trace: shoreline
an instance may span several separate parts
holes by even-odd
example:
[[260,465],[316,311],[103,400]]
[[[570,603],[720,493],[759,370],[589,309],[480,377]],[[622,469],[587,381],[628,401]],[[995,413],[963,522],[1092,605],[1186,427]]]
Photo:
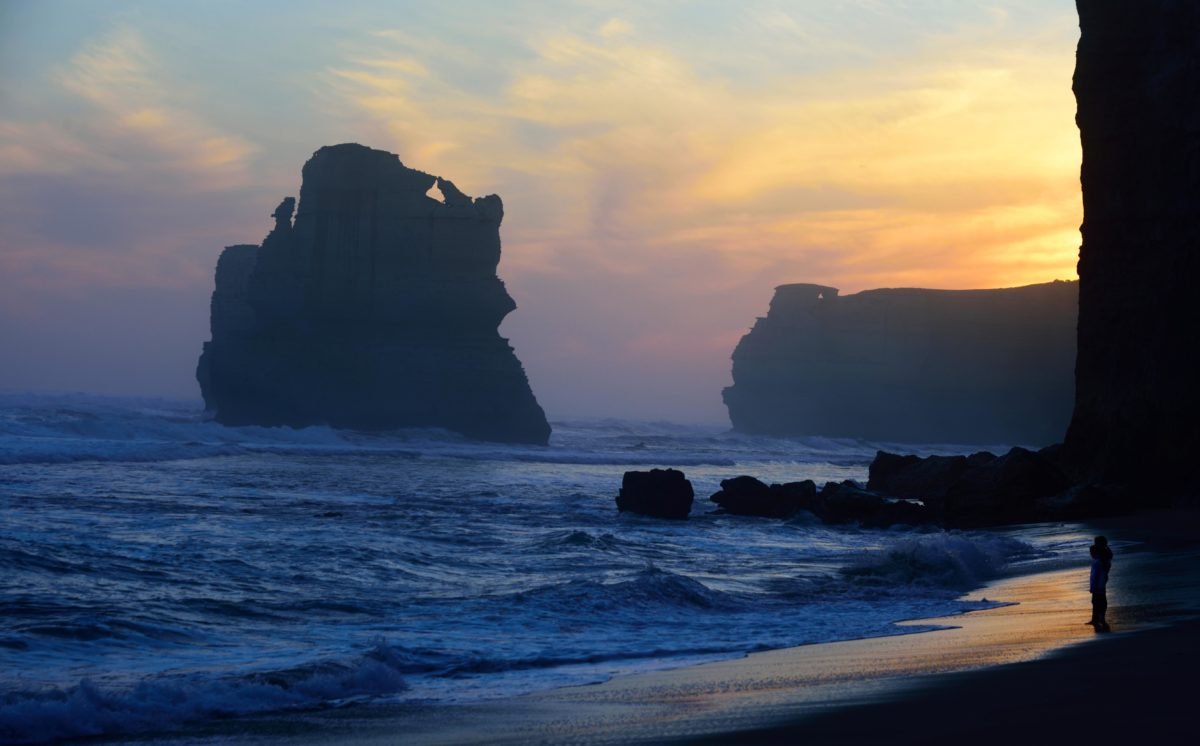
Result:
[[1108,636],[1086,645],[1070,645],[1030,661],[947,674],[871,699],[769,725],[714,733],[697,738],[661,738],[658,743],[718,744],[732,742],[758,744],[855,743],[886,739],[887,744],[971,743],[980,744],[1043,743],[1077,738],[1095,742],[1180,743],[1195,737],[1193,669],[1200,661],[1200,620],[1189,619],[1166,625]]
[[[1049,742],[1077,738],[1105,743],[1127,738],[1149,743],[1186,742],[1195,733],[1193,671],[1200,669],[1200,544],[1193,529],[1200,527],[1200,511],[1170,509],[1084,523],[1091,532],[1138,543],[1126,551],[1110,585],[1110,598],[1118,599],[1107,615],[1114,631],[1100,634],[1085,624],[1083,636],[1024,659],[911,678],[900,686],[847,701],[821,711],[808,711],[778,718],[770,724],[730,729],[697,737],[653,739],[657,743],[717,744],[733,741],[752,744],[851,743],[885,740],[890,744]],[[1081,620],[1090,613],[1090,604],[1071,603],[1074,615]],[[984,617],[1003,608],[968,612],[964,617]]]
[[[250,743],[454,744],[559,743],[766,743],[825,742],[848,732],[913,743],[979,737],[975,730],[988,707],[1007,707],[992,691],[1039,692],[1045,702],[1057,696],[1064,721],[1077,727],[1087,708],[1101,711],[1108,696],[1117,706],[1126,695],[1120,682],[1105,679],[1105,649],[1146,661],[1163,686],[1189,691],[1181,676],[1189,673],[1196,645],[1174,657],[1200,629],[1196,612],[1200,602],[1200,544],[1188,532],[1198,513],[1148,513],[1086,524],[1087,530],[1135,544],[1120,552],[1110,588],[1112,634],[1098,634],[1084,622],[1090,613],[1085,564],[998,579],[963,597],[1005,604],[955,616],[899,622],[898,627],[938,625],[935,630],[776,649],[709,663],[619,676],[601,683],[567,687],[479,703],[386,705],[249,718],[132,741],[214,740]],[[1072,670],[1089,680],[1108,681],[1111,695],[1067,681]],[[1038,726],[1051,715],[1037,709],[1024,712],[1028,727]],[[1132,675],[1128,667],[1116,666],[1111,676]],[[959,690],[973,692],[977,700],[961,701]],[[1022,712],[1003,712],[1003,717],[1017,723]],[[1138,694],[1156,691],[1154,685],[1141,684]]]

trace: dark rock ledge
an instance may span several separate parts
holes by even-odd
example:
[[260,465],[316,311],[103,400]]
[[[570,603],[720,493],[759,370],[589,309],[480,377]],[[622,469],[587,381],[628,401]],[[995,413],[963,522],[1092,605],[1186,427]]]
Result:
[[[748,474],[721,481],[721,489],[709,498],[724,514],[784,519],[806,511],[830,525],[854,523],[868,528],[897,525],[935,525],[950,528],[974,528],[1053,520],[1071,520],[1117,514],[1130,510],[1125,490],[1073,484],[1062,467],[1060,445],[1034,451],[1018,447],[1001,456],[983,451],[966,456],[908,456],[879,451],[870,468],[866,487],[854,481],[828,482],[819,489],[812,480],[769,485]],[[626,472],[617,504],[620,510],[656,517],[681,519],[688,517],[693,501],[693,488],[682,472],[672,469]],[[1141,506],[1158,506],[1152,495],[1142,495]]]

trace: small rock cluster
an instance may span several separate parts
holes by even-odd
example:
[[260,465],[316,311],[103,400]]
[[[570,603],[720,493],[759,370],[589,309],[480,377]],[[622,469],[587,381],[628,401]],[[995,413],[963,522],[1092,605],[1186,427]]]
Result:
[[918,524],[930,522],[928,511],[919,500],[889,498],[866,490],[854,481],[827,482],[819,491],[812,480],[782,484],[767,485],[754,477],[743,476],[721,481],[721,489],[709,499],[728,514],[783,518],[790,517],[802,511],[808,511],[826,523],[837,524],[856,522],[864,526],[881,527],[897,524]]
[[[950,527],[979,527],[1045,520],[1081,518],[1118,512],[1122,503],[1118,494],[1091,486],[1073,485],[1060,466],[1060,447],[1050,447],[1037,452],[1018,447],[1001,456],[982,451],[968,456],[905,456],[879,451],[871,465],[866,487],[854,481],[829,482],[819,489],[812,480],[769,485],[752,476],[740,476],[721,481],[721,489],[709,498],[723,514],[787,519],[805,510],[828,524],[856,523],[865,527],[932,524]],[[657,517],[683,519],[689,515],[695,492],[683,473],[673,469],[626,472],[617,502],[619,510]]]

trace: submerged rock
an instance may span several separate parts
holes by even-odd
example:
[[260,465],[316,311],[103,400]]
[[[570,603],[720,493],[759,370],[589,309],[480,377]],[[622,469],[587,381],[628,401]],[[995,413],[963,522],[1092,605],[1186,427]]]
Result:
[[782,484],[768,485],[751,476],[741,476],[721,481],[721,489],[709,499],[729,514],[775,518],[786,518],[804,510],[813,510],[817,493],[815,485],[811,480]]
[[[958,527],[997,525],[1031,520],[1038,516],[1044,516],[1053,504],[1050,499],[1069,490],[1072,484],[1056,463],[1054,449],[1034,452],[1017,446],[1002,456],[981,452],[968,456],[932,456],[924,458],[879,452],[871,466],[868,489],[890,497],[920,499],[931,512],[931,517],[947,526]],[[1037,501],[1042,501],[1042,509],[1034,510]]]
[[831,524],[857,523],[865,527],[886,527],[898,524],[918,525],[937,521],[937,515],[919,500],[885,497],[863,488],[852,480],[845,480],[839,483],[827,482],[819,494],[815,513],[825,522]]
[[922,524],[937,520],[936,516],[918,500],[888,498],[864,489],[854,481],[828,482],[819,492],[812,480],[768,485],[751,476],[741,476],[721,481],[721,490],[710,497],[711,501],[718,504],[726,514],[775,518],[786,518],[806,510],[824,522],[830,524],[856,523],[869,527],[884,527],[896,524]]
[[[294,198],[284,199],[272,215],[276,224],[261,246],[227,247],[218,262],[211,320],[212,340],[205,343],[196,373],[206,405],[217,421],[231,425],[324,425],[363,429],[437,426],[484,440],[546,444],[551,430],[513,350],[497,332],[501,320],[516,307],[497,274],[503,205],[496,195],[471,200],[447,180],[405,167],[396,155],[355,144],[321,147],[304,166],[298,209]],[[426,195],[436,184],[444,201]]]
[[694,498],[694,489],[682,472],[674,469],[653,469],[649,471],[626,471],[616,502],[619,512],[631,512],[658,518],[683,519],[688,517]]
[[[947,490],[967,467],[967,456],[937,456],[921,457],[914,455],[902,455],[879,451],[869,467],[868,488],[875,490],[880,490],[897,497],[940,501],[944,500]],[[995,459],[993,454],[982,452],[976,458]]]
[[999,443],[1049,444],[1060,440],[1070,417],[1073,392],[1077,282],[1056,282],[1015,288],[987,290],[880,289],[840,296],[837,289],[807,283],[778,286],[767,317],[759,319],[733,352],[733,384],[723,394],[735,430],[776,435],[814,435],[908,442]]

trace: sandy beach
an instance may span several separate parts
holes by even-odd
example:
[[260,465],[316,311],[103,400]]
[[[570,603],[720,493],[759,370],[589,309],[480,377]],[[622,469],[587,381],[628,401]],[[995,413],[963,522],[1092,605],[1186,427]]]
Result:
[[348,707],[340,710],[239,721],[193,733],[187,739],[252,742],[391,744],[662,743],[825,743],[885,739],[890,743],[999,742],[1020,739],[1037,743],[1070,736],[1136,736],[1150,743],[1168,742],[1189,728],[1193,672],[1200,661],[1200,582],[1200,549],[1189,535],[1198,522],[1194,512],[1138,516],[1087,526],[1087,531],[1108,533],[1121,547],[1110,586],[1112,632],[1100,635],[1090,626],[1085,557],[1075,566],[996,581],[968,595],[1007,605],[953,617],[905,622],[901,626],[938,630],[777,650],[698,666],[615,678],[602,684],[567,688],[485,703],[447,706]]

